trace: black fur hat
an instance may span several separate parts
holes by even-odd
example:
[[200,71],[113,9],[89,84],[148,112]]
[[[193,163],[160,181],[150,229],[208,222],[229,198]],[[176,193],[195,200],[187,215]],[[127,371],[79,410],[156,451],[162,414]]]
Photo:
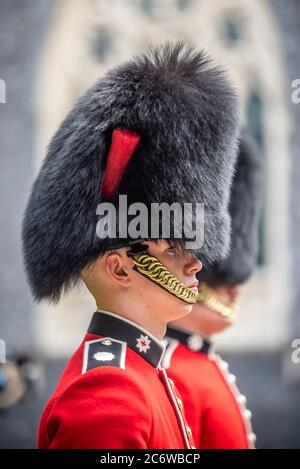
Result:
[[[208,262],[225,255],[229,245],[230,219],[228,212],[229,191],[236,155],[239,121],[238,100],[235,92],[220,69],[214,66],[206,55],[180,43],[172,44],[168,43],[111,70],[81,97],[55,134],[34,185],[24,217],[23,228],[23,248],[25,265],[34,297],[38,300],[58,301],[62,292],[71,288],[80,279],[80,271],[85,265],[116,244],[110,239],[100,239],[96,234],[96,205],[107,199],[116,205],[120,194],[127,195],[128,204],[142,201],[148,208],[152,202],[205,203],[205,239],[203,247],[196,253]],[[128,159],[124,164],[123,155],[114,156],[114,161],[108,160],[111,153],[123,152],[125,147]],[[116,172],[116,161],[119,157],[123,170]],[[109,165],[110,177],[105,174]]]
[[263,171],[262,156],[254,141],[245,130],[241,134],[236,172],[234,176],[231,191],[229,209],[231,217],[231,239],[229,255],[223,260],[216,262],[210,266],[202,269],[197,276],[200,281],[204,281],[210,286],[226,284],[241,284],[249,278],[255,269],[258,252],[258,243],[259,223],[261,210],[262,194]]

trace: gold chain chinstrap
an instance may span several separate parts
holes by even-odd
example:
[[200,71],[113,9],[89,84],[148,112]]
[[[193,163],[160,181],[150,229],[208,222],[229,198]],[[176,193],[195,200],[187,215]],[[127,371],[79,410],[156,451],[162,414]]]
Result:
[[198,288],[198,293],[197,302],[201,302],[205,306],[210,309],[218,313],[224,317],[231,318],[235,317],[237,313],[236,308],[231,304],[222,299],[214,290],[205,283],[201,282]]
[[197,300],[198,293],[185,285],[166,268],[157,258],[145,253],[140,253],[132,257],[135,266],[134,269],[157,284],[175,296],[187,303],[194,304]]

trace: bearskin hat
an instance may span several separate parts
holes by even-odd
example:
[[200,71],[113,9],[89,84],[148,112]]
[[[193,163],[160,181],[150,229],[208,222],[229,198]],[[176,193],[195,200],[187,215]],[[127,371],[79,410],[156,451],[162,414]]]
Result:
[[108,249],[127,244],[128,239],[99,238],[96,232],[97,216],[96,209],[99,203],[110,200],[116,207],[119,195],[126,195],[128,205],[140,201],[148,207],[153,203],[203,203],[205,212],[204,243],[196,254],[209,263],[225,255],[229,246],[230,218],[228,213],[229,191],[236,157],[239,122],[238,98],[223,71],[214,65],[204,52],[199,52],[183,43],[167,43],[112,69],[82,96],[60,126],[49,145],[47,153],[33,187],[23,219],[23,249],[25,266],[35,300],[58,301],[62,293],[78,282],[81,269]]
[[262,196],[263,171],[262,156],[256,144],[249,134],[244,130],[241,134],[236,171],[233,180],[230,199],[229,209],[231,217],[231,239],[229,255],[224,260],[218,261],[202,269],[198,275],[198,279],[205,282],[210,285],[235,284],[241,284],[249,278],[255,269],[258,253],[258,241]]

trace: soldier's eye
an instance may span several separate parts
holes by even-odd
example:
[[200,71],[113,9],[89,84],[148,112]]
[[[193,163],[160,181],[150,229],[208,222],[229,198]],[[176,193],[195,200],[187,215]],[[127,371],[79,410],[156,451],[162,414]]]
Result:
[[175,247],[170,247],[166,249],[166,253],[167,252],[170,254],[176,254],[177,252],[177,248]]

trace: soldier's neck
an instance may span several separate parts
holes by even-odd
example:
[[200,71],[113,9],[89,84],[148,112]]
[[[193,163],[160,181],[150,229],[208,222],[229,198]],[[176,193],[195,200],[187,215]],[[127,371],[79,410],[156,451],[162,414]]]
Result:
[[137,305],[121,304],[117,304],[113,301],[111,302],[97,302],[97,309],[100,311],[105,311],[113,313],[125,319],[129,320],[138,326],[150,332],[153,336],[159,340],[163,339],[165,335],[167,325],[163,318],[146,308],[141,304]]
[[206,328],[199,328],[192,313],[191,314],[172,322],[169,324],[170,326],[188,333],[197,334],[205,338],[210,339],[212,334],[211,335],[211,331],[206,330]]

